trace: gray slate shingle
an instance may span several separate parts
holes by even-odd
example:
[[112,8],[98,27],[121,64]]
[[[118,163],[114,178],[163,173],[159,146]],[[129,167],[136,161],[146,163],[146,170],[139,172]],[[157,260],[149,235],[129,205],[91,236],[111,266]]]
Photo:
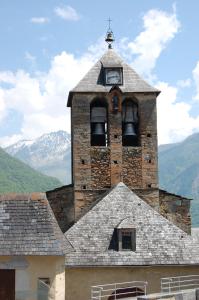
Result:
[[73,93],[78,92],[109,92],[112,86],[105,86],[103,80],[102,67],[119,66],[123,66],[123,85],[119,86],[122,92],[150,92],[159,94],[160,91],[155,88],[151,86],[138,75],[129,65],[124,62],[120,56],[112,49],[108,49],[98,62],[93,66],[85,76],[69,94],[68,103],[70,107]]
[[[136,265],[176,265],[183,264],[188,265],[195,264],[199,264],[199,241],[190,236],[170,222],[161,215],[140,198],[126,186],[122,182],[113,189],[85,215],[65,233],[65,235],[73,247],[75,251],[67,255],[66,266],[93,266]],[[115,228],[127,228],[136,227],[136,252],[130,251],[121,251],[109,250],[110,242]]]
[[33,194],[10,194],[0,195],[0,255],[63,255],[71,249],[70,245],[66,240],[58,225],[53,213],[44,193],[35,193]]

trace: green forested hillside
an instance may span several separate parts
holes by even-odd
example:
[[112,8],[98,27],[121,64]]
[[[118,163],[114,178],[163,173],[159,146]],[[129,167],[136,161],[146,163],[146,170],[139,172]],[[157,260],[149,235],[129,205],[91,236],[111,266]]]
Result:
[[163,145],[159,147],[159,175],[160,187],[167,190],[167,191],[182,195],[193,199],[192,204],[192,217],[194,226],[199,226],[199,132],[190,136],[181,143],[167,145]]
[[12,157],[0,148],[0,193],[17,192],[44,192],[50,189],[52,189],[61,185],[60,180],[44,175],[33,169],[17,159]]

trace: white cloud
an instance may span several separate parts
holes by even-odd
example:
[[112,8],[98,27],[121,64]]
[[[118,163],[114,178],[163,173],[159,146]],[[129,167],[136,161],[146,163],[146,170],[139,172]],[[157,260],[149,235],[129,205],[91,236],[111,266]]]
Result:
[[156,87],[163,92],[158,96],[157,100],[158,132],[158,140],[159,144],[163,144],[181,141],[183,139],[194,132],[199,131],[199,116],[195,118],[190,115],[191,106],[184,102],[177,102],[178,87],[171,86],[167,83],[163,82],[159,82]]
[[[51,67],[47,73],[37,73],[33,76],[22,70],[17,71],[16,73],[8,71],[6,72],[0,72],[0,83],[9,84],[8,88],[5,87],[0,89],[0,116],[3,116],[11,109],[14,109],[23,115],[23,122],[21,130],[18,134],[10,137],[10,143],[16,142],[18,138],[28,139],[37,137],[46,132],[55,131],[61,129],[70,131],[70,114],[69,109],[66,108],[67,99],[67,95],[70,89],[72,89],[85,74],[94,63],[96,58],[96,46],[92,46],[86,53],[79,57],[76,57],[72,54],[64,52],[54,57],[51,62]],[[0,138],[0,142],[4,144],[8,144],[9,137]],[[3,117],[0,119],[1,127],[3,123]]]
[[168,13],[160,10],[152,9],[147,12],[143,17],[143,23],[144,29],[136,38],[133,42],[129,42],[127,47],[132,55],[137,55],[132,64],[133,67],[139,72],[150,78],[152,76],[152,72],[161,53],[166,47],[169,41],[171,41],[179,30],[180,26],[180,22],[178,21],[176,13],[174,8],[172,13]]
[[5,72],[0,72],[0,83],[14,84],[15,82],[15,76],[13,72],[9,71],[3,71]]
[[189,78],[185,80],[179,80],[177,83],[178,86],[182,88],[190,87],[191,85],[191,79]]
[[4,148],[10,145],[15,144],[15,143],[23,138],[22,135],[18,134],[20,135],[15,134],[11,136],[8,136],[0,137],[0,146]]
[[[22,70],[17,71],[16,73],[10,72],[0,72],[0,81],[13,85],[8,89],[2,89],[2,99],[4,116],[9,109],[14,109],[20,112],[24,117],[23,123],[20,134],[24,139],[37,137],[45,132],[55,131],[59,129],[65,129],[70,132],[69,110],[63,108],[67,101],[67,93],[72,87],[76,85],[83,76],[104,51],[106,47],[104,42],[104,38],[101,37],[96,44],[91,46],[88,51],[78,58],[69,53],[63,52],[52,59],[49,71],[45,74],[38,73],[33,76]],[[137,54],[138,56],[134,62],[139,61],[140,65],[146,68],[146,62],[148,62],[148,73],[152,70],[160,53],[165,46],[168,40],[172,38],[177,31],[179,26],[175,12],[170,15],[164,12],[156,10],[150,10],[144,17],[144,31],[136,38],[134,42],[128,43],[125,41],[122,53],[127,54],[126,50],[130,50],[130,56],[132,59],[132,54]],[[55,8],[55,12],[58,16],[67,20],[78,20],[79,17],[76,11],[70,6],[64,6]],[[147,57],[147,51],[143,49],[153,46],[152,54]],[[30,53],[26,53],[26,59],[35,59]],[[166,26],[168,31],[165,37],[162,37],[162,29],[166,30]],[[150,41],[152,30],[155,35],[151,41]],[[162,23],[161,36],[158,29]],[[120,47],[122,44],[120,41]]]
[[[163,82],[158,82],[154,72],[158,59],[163,51],[179,31],[181,26],[177,16],[175,6],[170,14],[164,11],[153,9],[148,11],[143,17],[143,31],[132,41],[126,38],[122,39],[119,44],[119,49],[129,61],[132,61],[131,66],[137,71],[154,84],[156,83],[156,87],[162,91],[157,101],[158,115],[158,136],[160,144],[165,143],[177,142],[181,140],[194,132],[199,130],[199,117],[191,117],[191,105],[179,100],[178,97],[178,93],[180,88],[190,87],[191,83],[191,79],[181,80],[178,81],[176,86],[171,86],[167,83]],[[193,72],[194,79],[197,87],[197,94],[195,98],[199,100],[199,61]]]
[[196,88],[196,94],[194,98],[195,100],[199,100],[199,61],[198,61],[195,68],[194,67],[193,73],[193,77],[195,82]]
[[[32,138],[38,137],[38,132],[40,136],[44,133],[48,132],[57,131],[61,129],[67,130],[66,129],[66,128],[70,128],[70,124],[69,115],[67,118],[66,110],[65,108],[65,113],[61,114],[53,115],[48,114],[48,112],[43,111],[40,113],[35,113],[24,116],[24,120],[23,125],[21,130],[22,134],[23,137],[27,137]],[[62,111],[64,112],[64,110],[62,107]],[[64,103],[63,106],[64,108]]]
[[25,59],[26,59],[31,62],[34,63],[36,61],[36,57],[32,55],[32,54],[27,51],[26,53],[25,51]]
[[[53,58],[51,64],[49,71],[44,74],[37,72],[34,76],[22,70],[15,72],[0,72],[0,83],[8,84],[9,87],[0,88],[0,124],[2,125],[10,108],[16,110],[24,116],[21,131],[16,135],[0,139],[0,143],[9,143],[9,138],[11,143],[19,138],[27,139],[37,137],[47,132],[55,131],[61,129],[70,131],[70,114],[69,109],[64,108],[66,104],[68,91],[74,87],[104,51],[107,46],[104,44],[104,38],[100,38],[95,45],[90,46],[88,51],[79,57],[75,57],[72,53],[63,52]],[[143,17],[144,25],[144,30],[138,35],[134,41],[130,42],[125,39],[119,42],[120,53],[132,60],[133,55],[137,55],[132,65],[137,71],[141,71],[150,78],[155,67],[158,58],[168,43],[175,35],[178,32],[180,25],[174,10],[172,14],[157,10],[151,10]],[[158,123],[159,143],[167,143],[179,141],[195,131],[199,129],[199,118],[192,118],[190,112],[191,106],[183,102],[177,101],[177,97],[179,88],[189,86],[191,79],[178,81],[177,86],[171,86],[167,83],[163,82],[159,82],[156,87],[163,91],[158,98]],[[197,92],[196,99],[199,99],[199,61],[193,72],[193,76],[197,87]]]
[[[43,109],[45,105],[45,99],[42,97],[40,89],[40,83],[37,78],[33,78],[29,74],[22,70],[20,70],[15,73],[8,72],[6,75],[4,72],[4,78],[7,78],[7,83],[11,83],[13,86],[3,90],[4,95],[3,95],[7,110],[9,108],[15,109],[23,113],[23,114],[30,113],[33,111],[37,111]],[[1,72],[0,77],[1,79]]]
[[3,98],[4,94],[2,89],[0,89],[0,124],[3,119],[4,119],[6,111],[5,103],[4,96]]
[[60,7],[56,7],[54,11],[56,15],[60,17],[65,20],[70,21],[77,21],[81,18],[80,17],[74,8],[70,6],[62,6]]
[[49,18],[43,17],[34,17],[30,19],[31,24],[32,23],[39,24],[44,24],[49,22],[50,21]]

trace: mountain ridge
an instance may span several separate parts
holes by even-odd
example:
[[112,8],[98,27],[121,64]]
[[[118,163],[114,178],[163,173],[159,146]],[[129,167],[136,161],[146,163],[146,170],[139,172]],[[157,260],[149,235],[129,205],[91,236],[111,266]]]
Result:
[[71,143],[70,136],[67,132],[60,130],[60,131],[44,134],[34,140],[22,140],[3,149],[11,155],[19,159],[33,168],[41,172],[46,175],[55,177],[59,179],[63,184],[70,183],[71,175],[71,166],[70,160],[71,152],[70,145]]

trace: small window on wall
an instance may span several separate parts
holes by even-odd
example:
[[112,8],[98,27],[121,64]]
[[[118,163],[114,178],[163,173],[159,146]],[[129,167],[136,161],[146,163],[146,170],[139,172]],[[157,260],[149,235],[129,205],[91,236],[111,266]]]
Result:
[[107,146],[107,103],[105,99],[95,99],[91,104],[91,121],[90,119],[91,125],[91,146]]
[[132,229],[118,229],[118,246],[119,251],[136,251],[136,229],[134,228],[130,228]]
[[130,99],[128,99],[124,101],[122,105],[122,142],[123,146],[138,146],[138,109],[137,104]]
[[38,295],[37,299],[40,300],[47,300],[49,299],[50,283],[50,279],[48,278],[38,278]]

